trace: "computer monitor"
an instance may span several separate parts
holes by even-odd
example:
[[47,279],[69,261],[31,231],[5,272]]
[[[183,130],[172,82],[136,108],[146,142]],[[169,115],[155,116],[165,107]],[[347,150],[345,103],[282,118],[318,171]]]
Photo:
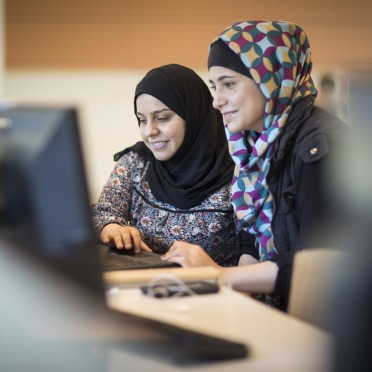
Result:
[[92,274],[96,270],[89,270],[88,265],[98,265],[94,249],[94,241],[90,215],[89,194],[85,174],[78,123],[77,110],[73,108],[59,107],[21,106],[22,105],[9,108],[0,112],[0,234],[25,249],[70,274],[102,294],[100,276]]

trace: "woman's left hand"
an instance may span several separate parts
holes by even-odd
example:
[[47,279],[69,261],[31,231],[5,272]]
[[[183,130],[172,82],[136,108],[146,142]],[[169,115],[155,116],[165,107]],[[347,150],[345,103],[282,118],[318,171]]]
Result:
[[177,263],[184,267],[213,266],[219,268],[219,265],[199,246],[192,244],[180,241],[175,241],[170,248],[169,251],[162,256],[163,260]]

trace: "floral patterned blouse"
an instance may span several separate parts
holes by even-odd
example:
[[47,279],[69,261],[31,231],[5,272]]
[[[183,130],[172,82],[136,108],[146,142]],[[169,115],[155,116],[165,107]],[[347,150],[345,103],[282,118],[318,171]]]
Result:
[[148,162],[135,152],[129,152],[120,158],[105,185],[97,203],[93,205],[93,226],[98,236],[104,226],[110,223],[127,224],[134,226],[142,232],[143,240],[154,252],[165,253],[176,239],[199,245],[219,264],[223,266],[237,265],[239,248],[237,244],[237,237],[241,230],[230,202],[231,188],[230,182],[204,200],[200,205],[186,210],[182,210],[154,198],[149,186],[147,176]]

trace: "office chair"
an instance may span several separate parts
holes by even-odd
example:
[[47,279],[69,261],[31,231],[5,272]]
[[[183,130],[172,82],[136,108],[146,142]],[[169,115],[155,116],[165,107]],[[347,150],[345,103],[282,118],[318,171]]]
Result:
[[324,329],[329,330],[330,326],[330,313],[332,306],[333,296],[332,292],[335,287],[336,274],[339,267],[341,267],[341,260],[345,257],[345,253],[329,248],[314,248],[300,251],[295,254],[293,268],[288,309],[289,314]]

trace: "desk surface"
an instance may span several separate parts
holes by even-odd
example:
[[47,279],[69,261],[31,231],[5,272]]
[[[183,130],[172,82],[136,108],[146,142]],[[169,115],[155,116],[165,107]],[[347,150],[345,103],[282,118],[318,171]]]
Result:
[[[286,372],[327,371],[331,357],[332,340],[327,334],[318,329],[278,311],[271,309],[247,296],[223,287],[219,294],[184,298],[160,299],[146,297],[137,289],[124,289],[108,292],[108,302],[112,308],[215,335],[244,341],[251,349],[251,356],[244,359],[209,363],[183,367],[172,362],[172,353],[168,353],[170,347],[178,348],[180,344],[168,345],[173,341],[145,324],[139,325],[129,316],[123,321],[113,319],[114,312],[108,311],[105,303],[77,283],[41,261],[35,260],[24,252],[2,242],[0,236],[0,276],[2,281],[0,320],[0,371],[45,371],[134,372],[153,371],[172,372],[177,371],[190,372],[281,371]],[[181,275],[186,275],[188,270],[180,269]]]
[[[244,371],[318,371],[331,371],[332,339],[326,332],[263,304],[245,295],[222,286],[221,291],[217,294],[162,299],[158,299],[143,295],[139,288],[114,288],[109,291],[107,297],[108,303],[111,308],[142,316],[178,326],[186,327],[192,330],[201,331],[215,336],[231,338],[246,343],[251,348],[251,354],[247,359],[221,363],[213,365],[213,371]],[[120,363],[120,352],[118,349],[113,355],[112,364]],[[198,367],[197,371],[212,370],[206,366],[202,368]],[[169,371],[175,371],[179,369],[171,365]],[[167,366],[162,365],[162,371],[168,371]]]

